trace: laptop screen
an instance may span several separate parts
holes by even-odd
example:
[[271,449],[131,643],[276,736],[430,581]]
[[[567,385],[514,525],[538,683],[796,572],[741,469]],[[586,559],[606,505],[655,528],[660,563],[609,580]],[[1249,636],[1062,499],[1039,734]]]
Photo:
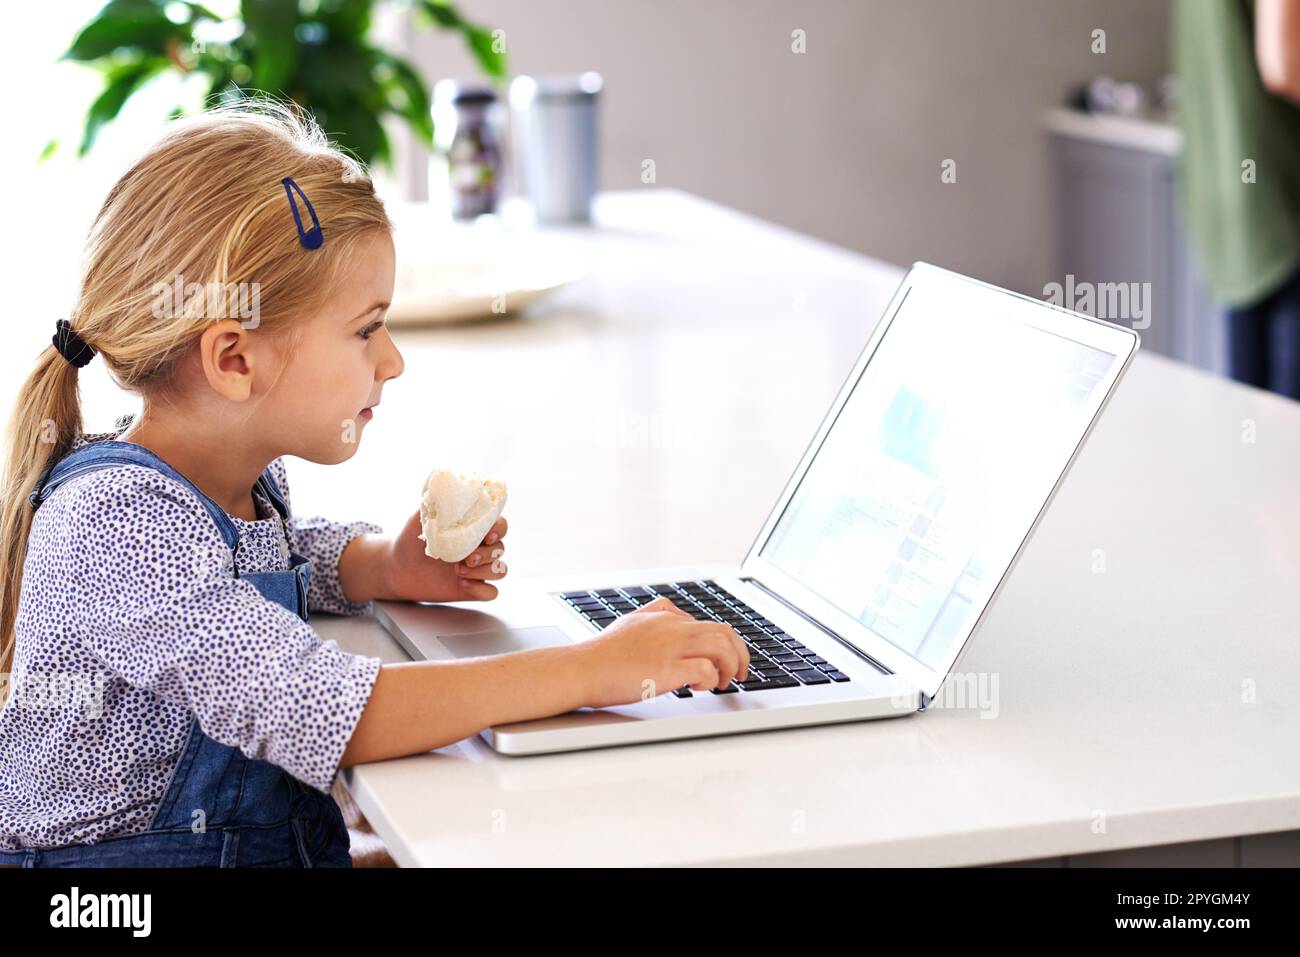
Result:
[[921,287],[914,287],[886,331],[759,553],[783,573],[929,669],[943,668],[970,633],[1094,416],[1116,356],[1049,331],[996,315],[965,322],[960,311],[926,304]]

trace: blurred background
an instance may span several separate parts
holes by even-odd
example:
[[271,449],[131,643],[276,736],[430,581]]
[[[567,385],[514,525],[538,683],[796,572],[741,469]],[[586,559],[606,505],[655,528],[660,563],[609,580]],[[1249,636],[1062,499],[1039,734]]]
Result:
[[[1035,296],[1139,327],[1146,348],[1221,375],[1230,373],[1224,296],[1211,291],[1177,191],[1184,136],[1175,114],[1176,4],[1161,0],[908,0],[702,0],[466,0],[462,3],[308,0],[189,3],[65,0],[26,20],[4,67],[12,100],[2,159],[11,190],[5,267],[14,311],[43,319],[18,331],[21,356],[30,356],[72,296],[71,266],[97,203],[137,150],[175,113],[254,88],[285,91],[317,113],[327,131],[372,164],[386,198],[414,205],[425,224],[525,209],[524,217],[580,222],[594,191],[678,189],[892,264],[925,260]],[[1121,315],[1105,315],[1104,284],[1123,284],[1134,296]],[[1224,16],[1251,15],[1255,4],[1221,0],[1186,0]],[[438,288],[408,289],[413,313],[437,311]],[[46,281],[32,285],[35,258]]]
[[[700,2],[473,0],[472,12],[510,37],[511,70],[521,73],[555,73],[592,68],[603,76],[602,187],[638,188],[645,158],[655,160],[658,185],[680,188],[874,257],[905,265],[923,259],[1030,293],[1057,276],[1052,176],[1045,115],[1098,75],[1109,74],[1155,90],[1169,68],[1168,3],[1163,0],[975,0],[822,0],[796,4],[777,0],[707,0]],[[452,37],[419,33],[411,39],[414,58],[465,75],[472,65]],[[940,183],[941,162],[949,157],[957,162],[957,183]],[[1090,53],[1090,32],[1106,29],[1106,54]],[[806,32],[806,54],[791,55],[791,32]]]

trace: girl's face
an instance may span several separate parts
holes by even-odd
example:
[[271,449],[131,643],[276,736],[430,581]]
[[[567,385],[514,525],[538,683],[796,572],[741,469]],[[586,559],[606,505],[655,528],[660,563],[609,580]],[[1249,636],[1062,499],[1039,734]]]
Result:
[[377,232],[360,243],[356,255],[340,281],[338,291],[306,324],[293,354],[288,359],[263,411],[275,417],[274,431],[285,439],[287,453],[324,465],[347,461],[356,451],[361,435],[380,401],[383,384],[403,372],[404,363],[384,323],[394,287],[395,256],[392,238],[385,232]]

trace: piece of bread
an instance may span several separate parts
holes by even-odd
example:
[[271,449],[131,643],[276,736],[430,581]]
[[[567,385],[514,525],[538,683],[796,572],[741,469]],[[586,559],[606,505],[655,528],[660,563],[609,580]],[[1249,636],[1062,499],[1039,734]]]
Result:
[[452,563],[462,561],[480,544],[505,506],[507,496],[505,483],[483,478],[474,473],[462,474],[445,469],[433,469],[423,487],[420,509],[422,532],[419,538],[426,542],[425,554],[433,558]]

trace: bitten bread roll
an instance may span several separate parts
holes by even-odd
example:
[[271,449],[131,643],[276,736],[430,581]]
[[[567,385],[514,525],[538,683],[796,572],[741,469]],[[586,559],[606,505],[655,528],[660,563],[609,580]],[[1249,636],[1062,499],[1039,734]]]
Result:
[[507,496],[505,483],[483,478],[474,473],[460,474],[444,469],[434,469],[424,484],[420,508],[422,534],[418,537],[426,543],[425,554],[436,559],[452,563],[462,561],[481,543],[504,508]]

